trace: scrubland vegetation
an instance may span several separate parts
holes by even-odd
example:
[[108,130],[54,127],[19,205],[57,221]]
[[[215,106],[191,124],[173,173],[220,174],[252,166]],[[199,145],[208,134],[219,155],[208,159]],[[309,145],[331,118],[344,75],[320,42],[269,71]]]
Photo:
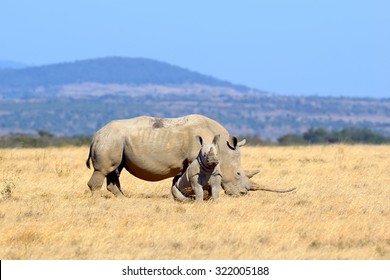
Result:
[[[337,143],[350,144],[390,144],[390,137],[384,136],[369,129],[363,129],[349,128],[336,131],[329,131],[323,128],[312,128],[301,134],[287,134],[277,139],[277,142],[267,141],[256,135],[248,135],[240,136],[240,138],[246,138],[248,145],[256,146],[283,145],[281,146],[298,145],[323,144]],[[68,137],[66,136],[57,136],[44,130],[37,130],[37,135],[25,134],[13,134],[4,136],[0,136],[0,148],[34,148],[76,146],[89,145],[93,137],[84,135]]]
[[170,180],[152,183],[139,180],[125,172],[121,175],[122,187],[127,198],[116,199],[104,187],[98,195],[92,197],[86,184],[92,172],[85,167],[85,160],[88,154],[88,146],[36,149],[0,149],[0,259],[390,259],[390,146],[348,145],[331,145],[327,146],[285,147],[242,147],[242,163],[245,169],[260,169],[261,173],[252,178],[258,183],[273,188],[297,187],[295,192],[283,194],[260,192],[252,192],[245,197],[235,198],[221,194],[220,203],[182,204],[174,201],[170,193]]
[[260,135],[264,139],[275,141],[287,133],[300,134],[312,127],[320,127],[330,130],[339,130],[345,128],[368,128],[385,136],[390,137],[390,99],[358,98],[307,96],[285,96],[234,84],[172,65],[149,59],[136,59],[121,57],[102,58],[39,66],[22,69],[0,71],[0,135],[16,133],[33,133],[40,128],[58,135],[91,135],[108,122],[114,119],[126,119],[144,115],[159,117],[176,117],[191,114],[200,114],[205,115],[221,123],[234,135]]

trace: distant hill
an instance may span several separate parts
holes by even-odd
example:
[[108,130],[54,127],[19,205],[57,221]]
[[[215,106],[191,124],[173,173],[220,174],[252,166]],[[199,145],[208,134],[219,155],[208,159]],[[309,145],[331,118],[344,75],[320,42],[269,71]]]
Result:
[[9,69],[19,69],[27,67],[27,65],[22,63],[12,61],[4,60],[0,60],[0,70]]
[[108,57],[104,58],[78,61],[67,63],[54,64],[36,67],[31,67],[4,72],[0,72],[0,89],[28,89],[40,87],[46,87],[61,86],[69,84],[91,83],[108,84],[143,85],[155,84],[164,85],[199,84],[205,85],[232,88],[242,91],[247,91],[249,88],[237,85],[176,66],[154,60],[141,58]]
[[149,59],[111,57],[19,69],[0,70],[0,135],[16,133],[36,133],[39,129],[58,135],[91,135],[110,120],[136,117],[142,115],[149,115],[159,117],[176,117],[193,113],[206,115],[222,123],[233,135],[258,135],[264,139],[275,140],[286,133],[301,134],[313,127],[320,127],[330,131],[348,128],[369,129],[390,137],[390,99],[370,99],[323,97],[293,97],[266,93],[243,86],[237,85],[179,67]]

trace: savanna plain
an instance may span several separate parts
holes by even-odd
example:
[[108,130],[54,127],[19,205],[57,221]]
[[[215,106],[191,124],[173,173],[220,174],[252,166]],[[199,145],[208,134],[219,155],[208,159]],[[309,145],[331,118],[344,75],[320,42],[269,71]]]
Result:
[[260,173],[252,178],[256,182],[270,188],[284,188],[297,187],[294,192],[281,194],[259,191],[238,198],[226,196],[222,191],[219,203],[185,204],[175,202],[170,193],[171,180],[151,183],[136,179],[124,170],[121,176],[122,188],[127,198],[121,199],[115,198],[103,187],[100,193],[92,197],[86,184],[92,172],[84,166],[90,147],[75,147],[36,149],[0,149],[0,259],[386,259],[390,259],[390,146],[335,145],[331,146],[286,147],[242,147],[242,164],[245,169],[259,169]]

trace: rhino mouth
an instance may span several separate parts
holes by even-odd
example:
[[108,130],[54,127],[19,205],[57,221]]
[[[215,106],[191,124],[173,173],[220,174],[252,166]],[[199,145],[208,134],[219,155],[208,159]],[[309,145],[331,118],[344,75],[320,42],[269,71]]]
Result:
[[216,156],[210,155],[205,155],[201,161],[202,161],[202,163],[208,167],[215,167],[219,162],[218,158],[214,157]]
[[209,159],[209,157],[206,162],[207,162],[207,165],[213,167],[217,165],[218,164],[218,160],[213,159]]
[[233,188],[227,185],[222,183],[221,185],[223,190],[224,190],[225,194],[230,196],[237,197],[243,196],[247,194],[249,192],[246,189],[242,190],[238,190],[237,188]]

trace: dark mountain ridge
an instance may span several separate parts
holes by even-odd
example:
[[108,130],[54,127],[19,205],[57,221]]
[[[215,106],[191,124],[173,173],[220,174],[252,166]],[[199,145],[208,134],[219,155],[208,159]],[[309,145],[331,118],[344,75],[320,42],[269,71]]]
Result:
[[29,67],[27,66],[29,65],[18,62],[6,60],[0,60],[0,69],[1,71],[9,69],[19,69]]
[[235,85],[229,82],[221,80],[176,66],[167,63],[149,59],[141,58],[108,57],[106,58],[94,59],[40,66],[30,67],[0,72],[0,89],[28,89],[40,87],[46,87],[61,86],[69,84],[91,83],[110,84],[145,85],[151,84],[166,85],[199,84],[217,87],[226,87],[248,92],[249,88],[239,85]]

